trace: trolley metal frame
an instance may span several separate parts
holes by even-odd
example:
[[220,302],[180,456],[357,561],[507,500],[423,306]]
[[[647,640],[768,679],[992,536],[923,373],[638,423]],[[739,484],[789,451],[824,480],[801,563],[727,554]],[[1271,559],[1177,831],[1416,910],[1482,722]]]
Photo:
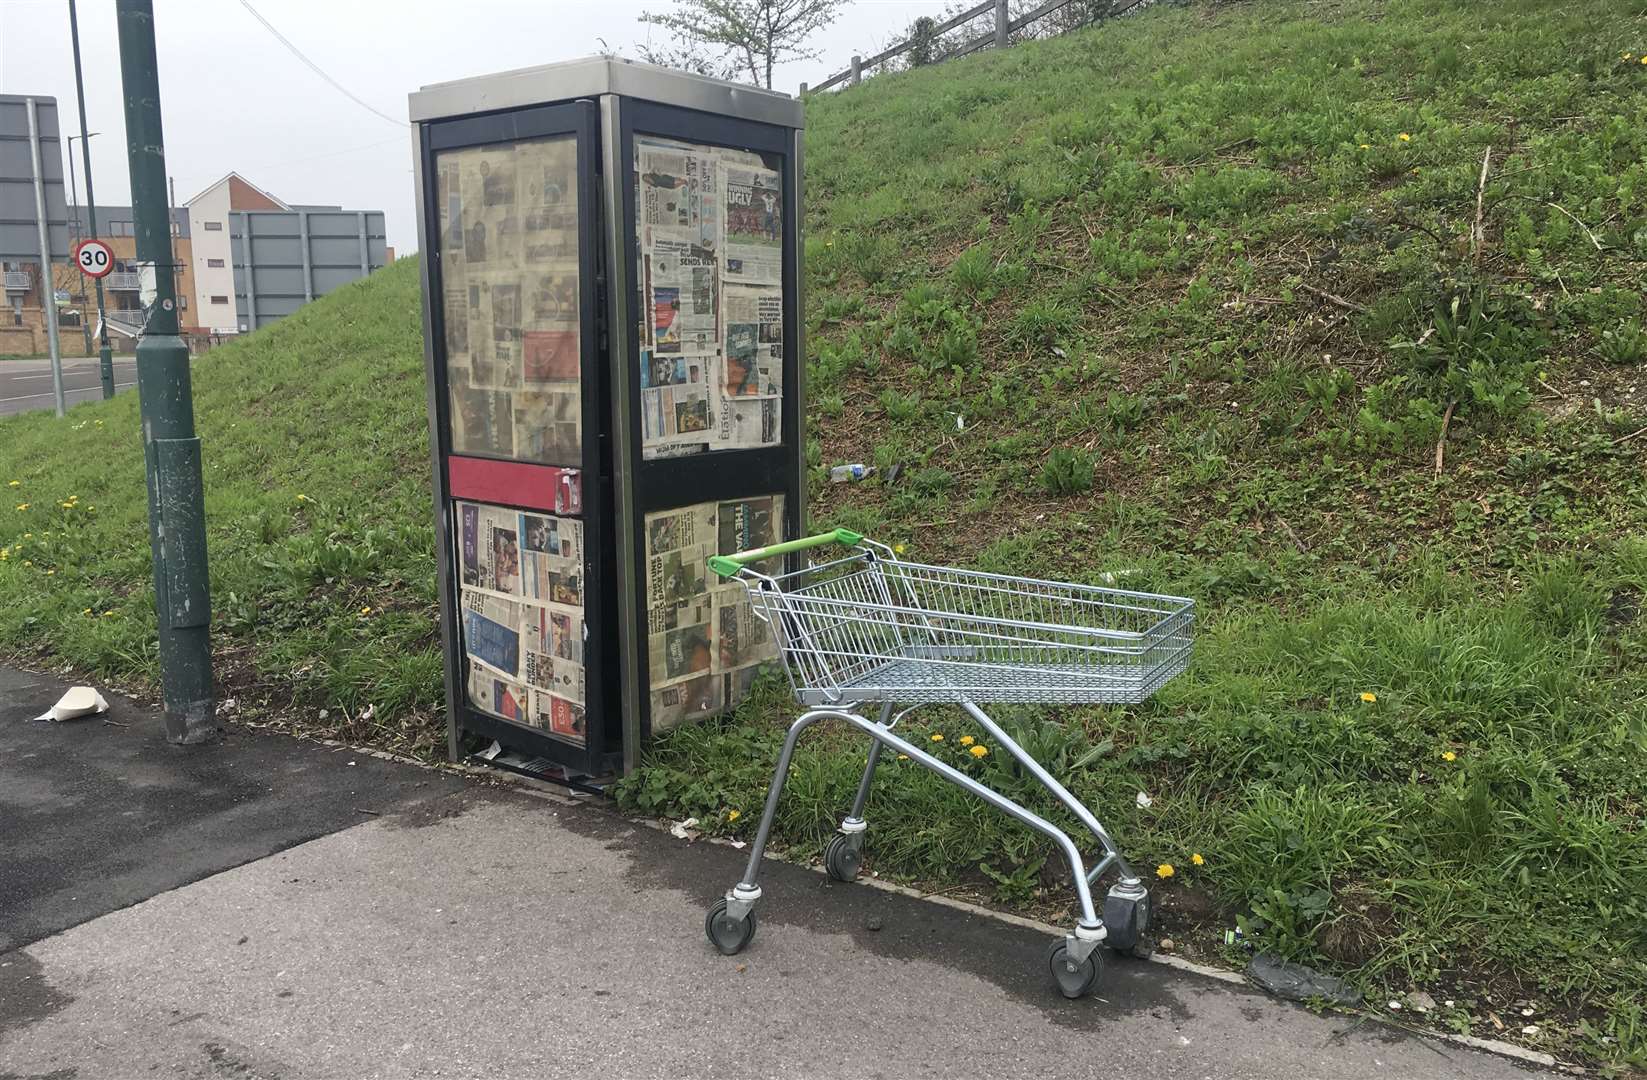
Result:
[[[867,824],[863,815],[881,753],[891,748],[1054,841],[1068,862],[1080,910],[1077,926],[1048,953],[1049,970],[1065,997],[1090,993],[1101,971],[1098,946],[1148,954],[1149,892],[1098,819],[977,704],[981,702],[1139,702],[1185,668],[1190,655],[1194,603],[1183,598],[901,562],[891,548],[845,529],[710,560],[711,569],[746,586],[756,614],[772,628],[797,702],[810,707],[788,729],[742,879],[709,911],[705,931],[721,953],[739,953],[754,935],[759,869],[797,742],[804,730],[825,719],[841,720],[873,740],[852,807],[825,852],[825,868],[834,879],[850,882],[858,873]],[[895,733],[896,724],[916,707],[939,702],[954,703],[1094,834],[1103,854],[1088,868],[1079,846],[1064,830]],[[780,556],[832,542],[852,548],[848,555],[784,574],[767,572]],[[1091,886],[1113,867],[1119,878],[1106,895],[1101,919]],[[865,704],[879,704],[878,719],[870,721],[858,709]]]

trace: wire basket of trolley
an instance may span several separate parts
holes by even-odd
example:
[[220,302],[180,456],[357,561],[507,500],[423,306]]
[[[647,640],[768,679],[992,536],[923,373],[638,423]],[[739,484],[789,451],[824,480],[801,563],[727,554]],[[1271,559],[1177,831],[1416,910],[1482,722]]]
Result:
[[[743,878],[707,913],[706,933],[719,952],[738,954],[754,937],[759,867],[798,738],[811,725],[823,719],[841,720],[872,738],[868,759],[851,809],[825,851],[825,869],[836,880],[851,881],[860,867],[866,828],[864,809],[880,755],[887,746],[1055,841],[1068,862],[1080,910],[1078,926],[1051,946],[1046,962],[1061,993],[1073,999],[1090,993],[1102,972],[1100,948],[1146,953],[1150,895],[1097,818],[979,707],[985,703],[1138,703],[1187,667],[1195,605],[1187,599],[900,561],[890,548],[845,529],[831,532],[708,560],[710,569],[747,587],[755,614],[772,627],[794,695],[806,711],[792,724],[783,745]],[[899,736],[895,725],[914,708],[938,702],[957,705],[1092,832],[1101,851],[1089,865],[1075,839],[1048,821]],[[846,554],[784,574],[778,556],[829,544],[844,546]],[[1091,888],[1111,868],[1119,877],[1104,897],[1101,918]],[[879,706],[875,720],[863,715],[870,705]]]

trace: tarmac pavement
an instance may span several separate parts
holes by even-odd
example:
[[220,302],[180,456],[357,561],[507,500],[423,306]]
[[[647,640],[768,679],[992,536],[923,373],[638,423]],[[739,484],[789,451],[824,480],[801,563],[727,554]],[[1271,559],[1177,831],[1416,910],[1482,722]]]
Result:
[[[1112,959],[1095,997],[1067,1003],[1051,989],[1043,960],[1049,938],[1040,932],[780,863],[767,865],[758,935],[743,955],[722,958],[703,939],[703,912],[739,875],[744,854],[724,846],[680,841],[603,809],[271,736],[231,731],[227,743],[201,751],[153,745],[159,718],[123,701],[113,728],[94,719],[53,726],[24,720],[55,700],[56,682],[10,674],[0,681],[0,920],[26,946],[0,953],[0,1080],[146,1076],[288,1080],[301,1077],[1089,1077],[1177,1078],[1526,1077],[1534,1071],[1499,1057],[1343,1016],[1314,1014],[1241,987],[1156,963]],[[122,825],[136,807],[153,825]]]

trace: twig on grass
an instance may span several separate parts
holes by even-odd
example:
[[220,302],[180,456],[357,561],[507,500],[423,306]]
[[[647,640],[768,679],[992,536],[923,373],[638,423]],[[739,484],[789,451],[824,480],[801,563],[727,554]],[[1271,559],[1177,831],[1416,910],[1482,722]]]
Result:
[[1627,435],[1618,438],[1613,441],[1615,445],[1621,444],[1627,442],[1647,433],[1647,427],[1644,427]]
[[1369,309],[1364,306],[1337,295],[1315,287],[1301,281],[1299,286],[1307,291],[1346,309],[1364,314],[1368,313]]
[[1484,242],[1484,195],[1490,167],[1492,149],[1490,145],[1485,150],[1478,184],[1475,221],[1471,231],[1471,254],[1474,261],[1479,262],[1481,249]]
[[1275,519],[1297,547],[1301,553],[1308,554],[1310,550],[1286,520],[1278,517]]
[[1603,251],[1603,246],[1590,229],[1578,218],[1559,204],[1549,200],[1546,204],[1559,211],[1579,226],[1590,240],[1598,252]]
[[1452,416],[1457,404],[1456,400],[1449,400],[1445,410],[1435,451],[1434,462],[1434,475],[1438,478],[1443,474],[1445,441]]

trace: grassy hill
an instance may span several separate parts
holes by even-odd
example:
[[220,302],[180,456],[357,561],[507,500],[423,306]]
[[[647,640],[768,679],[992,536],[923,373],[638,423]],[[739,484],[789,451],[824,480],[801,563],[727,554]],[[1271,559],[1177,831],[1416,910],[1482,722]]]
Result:
[[[1114,830],[1137,864],[1173,870],[1156,881],[1165,927],[1183,949],[1240,963],[1221,932],[1238,924],[1264,947],[1355,976],[1381,1001],[1426,986],[1444,1027],[1522,1040],[1564,1054],[1647,1067],[1647,621],[1639,616],[1647,563],[1647,337],[1642,328],[1647,212],[1647,18],[1611,0],[1277,2],[1166,7],[1060,39],[890,77],[808,104],[809,441],[816,521],[907,544],[913,557],[1196,596],[1202,615],[1195,668],[1145,707],[1002,713]],[[228,697],[265,720],[416,751],[438,742],[439,685],[415,264],[406,260],[194,365],[197,409],[206,452],[217,645]],[[118,680],[152,680],[154,651],[135,396],[0,422],[0,483],[18,481],[0,512],[0,649]],[[970,887],[1005,904],[1065,919],[1068,890],[1044,843],[896,761],[884,768],[871,805],[870,864],[882,874]],[[732,719],[672,732],[620,791],[626,806],[701,819],[726,834],[751,830],[789,704],[772,683]],[[778,827],[782,843],[815,849],[848,803],[863,748],[835,731],[804,744]],[[962,755],[958,716],[934,709],[904,722],[966,767],[1057,818],[998,758]],[[873,461],[880,480],[831,487],[828,465]]]

